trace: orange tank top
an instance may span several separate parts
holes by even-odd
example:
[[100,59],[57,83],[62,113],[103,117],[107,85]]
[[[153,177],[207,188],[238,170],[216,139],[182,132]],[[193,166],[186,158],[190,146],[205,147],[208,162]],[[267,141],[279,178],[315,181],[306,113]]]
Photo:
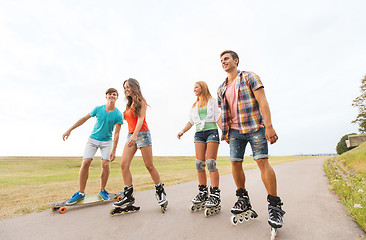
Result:
[[[127,121],[128,125],[128,133],[133,133],[135,130],[137,124],[138,118],[139,117],[135,116],[134,117],[133,108],[131,107],[125,111],[124,114],[124,119]],[[143,121],[143,124],[140,130],[141,131],[149,131],[148,124],[147,126],[146,120],[146,116]]]

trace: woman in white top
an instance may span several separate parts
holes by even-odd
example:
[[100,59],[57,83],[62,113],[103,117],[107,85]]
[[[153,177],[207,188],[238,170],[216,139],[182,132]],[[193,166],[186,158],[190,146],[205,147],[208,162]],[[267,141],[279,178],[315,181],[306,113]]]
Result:
[[[217,126],[221,127],[220,109],[218,108],[217,101],[213,99],[205,82],[200,81],[195,83],[194,92],[197,98],[192,107],[189,121],[177,136],[179,140],[193,125],[196,125],[196,132],[194,138],[196,158],[196,166],[199,185],[198,187],[199,191],[196,197],[192,199],[191,212],[207,207],[204,214],[207,216],[220,210],[220,204],[219,173],[216,164],[217,154],[220,140]],[[207,166],[210,176],[211,183],[210,192],[208,195],[207,178],[205,166]]]

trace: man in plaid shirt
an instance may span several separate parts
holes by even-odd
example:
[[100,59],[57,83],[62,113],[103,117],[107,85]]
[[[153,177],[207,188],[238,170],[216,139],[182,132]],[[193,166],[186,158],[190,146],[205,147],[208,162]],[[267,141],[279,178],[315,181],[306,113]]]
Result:
[[251,206],[248,193],[245,187],[245,176],[242,165],[246,146],[249,141],[253,153],[253,157],[260,169],[262,180],[266,188],[268,195],[267,199],[269,203],[268,207],[269,213],[268,223],[274,228],[278,228],[282,227],[282,216],[286,213],[280,208],[283,204],[281,200],[277,195],[276,175],[268,160],[268,144],[267,140],[272,144],[276,142],[278,137],[272,125],[270,109],[265,94],[264,87],[260,79],[255,73],[238,70],[239,57],[234,51],[225,51],[220,54],[222,67],[227,73],[227,78],[218,89],[218,104],[222,111],[222,122],[223,130],[222,139],[229,143],[230,147],[230,159],[232,163],[232,173],[237,188],[236,195],[238,199],[231,210],[234,215],[241,214],[246,212],[255,218],[257,215]]

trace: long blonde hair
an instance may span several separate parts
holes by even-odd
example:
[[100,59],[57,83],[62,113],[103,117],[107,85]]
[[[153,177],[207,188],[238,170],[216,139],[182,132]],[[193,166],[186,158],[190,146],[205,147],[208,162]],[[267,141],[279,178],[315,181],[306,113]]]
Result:
[[197,97],[196,101],[193,105],[192,108],[196,106],[201,107],[206,106],[208,102],[212,97],[209,90],[207,83],[203,81],[199,81],[194,84],[198,84],[201,88],[201,95]]

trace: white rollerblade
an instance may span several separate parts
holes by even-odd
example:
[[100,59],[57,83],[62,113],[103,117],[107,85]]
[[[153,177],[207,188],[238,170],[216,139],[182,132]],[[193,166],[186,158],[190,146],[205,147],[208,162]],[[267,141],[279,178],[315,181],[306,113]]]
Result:
[[210,194],[208,199],[205,204],[206,208],[204,212],[204,214],[206,217],[210,216],[214,214],[218,214],[220,212],[221,208],[220,202],[221,204],[220,195],[221,190],[217,188],[219,187],[212,187],[211,185],[210,190]]
[[285,211],[283,211],[281,206],[283,205],[283,204],[279,197],[275,197],[270,195],[268,195],[267,201],[269,202],[268,209],[269,215],[268,222],[271,227],[271,240],[274,240],[277,234],[277,230],[282,227],[283,221],[282,219],[285,213]]
[[244,221],[248,221],[251,219],[257,218],[258,214],[252,209],[247,191],[243,189],[239,189],[236,191],[236,195],[238,198],[237,202],[236,202],[231,210],[232,215],[230,220],[233,225],[237,225],[239,223],[243,223]]
[[208,189],[206,185],[199,185],[198,188],[199,188],[199,192],[196,196],[196,197],[192,199],[192,204],[190,207],[190,211],[193,212],[201,210],[204,210],[206,207],[206,202],[208,198]]
[[160,183],[159,183],[155,185],[156,193],[155,195],[159,205],[161,208],[162,213],[165,213],[167,208],[168,202],[164,188],[164,184]]

